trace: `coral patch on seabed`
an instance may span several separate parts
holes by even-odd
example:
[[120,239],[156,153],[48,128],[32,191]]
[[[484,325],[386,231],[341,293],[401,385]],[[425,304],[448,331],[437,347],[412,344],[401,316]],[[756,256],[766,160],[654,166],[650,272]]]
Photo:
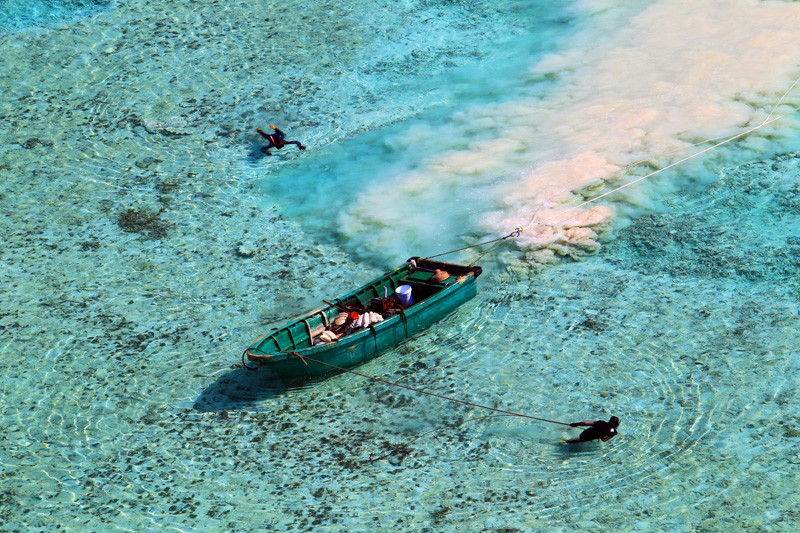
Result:
[[126,209],[120,213],[117,219],[117,223],[125,232],[136,232],[141,233],[151,238],[162,238],[166,236],[169,225],[158,217],[164,210],[155,213],[144,210],[130,209]]

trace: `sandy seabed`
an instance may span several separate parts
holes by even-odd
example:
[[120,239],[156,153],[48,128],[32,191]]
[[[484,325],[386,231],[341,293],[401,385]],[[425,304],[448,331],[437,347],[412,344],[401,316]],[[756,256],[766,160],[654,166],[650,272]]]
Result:
[[[710,191],[673,198],[670,213],[640,218],[594,258],[545,270],[532,279],[519,279],[514,269],[488,264],[478,298],[434,328],[363,367],[362,371],[435,392],[557,420],[620,415],[622,434],[611,443],[569,447],[557,440],[574,432],[509,418],[480,419],[483,413],[343,375],[286,390],[269,375],[242,370],[238,354],[267,328],[373,276],[380,270],[354,261],[334,244],[322,244],[253,185],[255,177],[274,176],[292,160],[292,151],[268,162],[258,158],[254,127],[277,123],[289,133],[313,130],[305,144],[322,146],[401,119],[445,98],[435,90],[410,102],[402,79],[416,71],[444,72],[480,54],[464,45],[413,55],[402,30],[416,24],[445,24],[435,2],[374,11],[327,1],[301,7],[268,1],[254,18],[252,3],[211,2],[192,6],[131,1],[95,17],[6,35],[0,48],[0,181],[3,301],[0,322],[3,443],[0,447],[0,520],[7,531],[181,530],[186,531],[564,531],[609,528],[626,531],[795,531],[800,523],[797,386],[798,357],[798,160],[793,154],[726,171]],[[480,9],[459,18],[461,36],[486,32]],[[376,31],[408,52],[383,58],[374,44]]]

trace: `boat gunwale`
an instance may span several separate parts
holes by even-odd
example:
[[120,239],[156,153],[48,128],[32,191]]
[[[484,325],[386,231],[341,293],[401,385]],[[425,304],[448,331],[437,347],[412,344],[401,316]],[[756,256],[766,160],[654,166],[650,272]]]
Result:
[[[278,362],[298,356],[315,354],[320,355],[328,351],[337,350],[345,350],[364,341],[363,337],[373,330],[373,327],[365,328],[351,334],[340,340],[314,345],[292,350],[273,351],[266,353],[253,353],[253,350],[261,351],[258,346],[272,336],[318,314],[331,310],[336,306],[326,305],[315,309],[285,323],[281,326],[257,339],[245,352],[250,360],[266,363]],[[407,320],[458,289],[467,284],[470,280],[475,281],[479,273],[471,269],[464,274],[456,276],[456,281],[446,284],[438,290],[424,299],[417,302],[402,314],[397,314],[374,325],[375,334],[380,334],[384,330],[394,326],[396,319],[401,320],[404,314]],[[366,292],[372,287],[389,279],[399,271],[412,269],[413,265],[407,262],[343,296],[333,301],[341,303],[355,296]],[[463,269],[466,266],[449,263],[435,262],[444,265],[452,265]]]

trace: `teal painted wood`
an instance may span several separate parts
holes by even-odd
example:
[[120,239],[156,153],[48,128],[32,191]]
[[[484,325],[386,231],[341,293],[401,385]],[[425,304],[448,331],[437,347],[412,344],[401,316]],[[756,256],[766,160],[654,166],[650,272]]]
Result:
[[[288,323],[258,340],[244,352],[243,357],[267,367],[284,380],[298,380],[323,374],[334,370],[329,366],[302,359],[298,356],[306,356],[343,368],[350,368],[376,357],[381,353],[423,330],[450,314],[477,294],[476,278],[481,272],[480,268],[433,261],[417,260],[419,271],[408,262],[333,302],[345,304],[356,302],[367,308],[371,299],[384,294],[383,286],[391,293],[400,284],[410,284],[420,298],[402,314],[394,315],[374,325],[342,337],[336,342],[312,346],[310,333],[327,325],[341,311],[334,306],[321,307]],[[443,283],[428,282],[431,273],[421,269],[439,269],[448,271],[452,276]]]

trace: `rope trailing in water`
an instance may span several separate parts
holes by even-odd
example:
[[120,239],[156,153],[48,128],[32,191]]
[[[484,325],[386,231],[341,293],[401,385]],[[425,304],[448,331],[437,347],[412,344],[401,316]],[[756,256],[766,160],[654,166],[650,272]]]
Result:
[[[800,82],[800,78],[798,78],[773,107],[763,122],[758,125],[727,138],[709,147],[614,189],[569,208],[568,211],[575,210],[597,201],[603,198],[671,168],[686,162],[703,154],[749,134],[800,111],[800,108],[793,108],[785,114],[773,117],[775,111],[783,102],[786,97]],[[496,244],[480,255],[470,266],[492,251],[504,241],[510,238],[517,238],[534,224],[541,225],[554,220],[564,215],[564,213],[557,213],[548,218],[536,222],[537,212],[526,226],[517,228],[509,234],[503,237],[430,256],[427,259],[443,256],[492,243]],[[698,146],[707,142],[713,142],[721,137],[692,144],[691,146]],[[648,160],[641,160],[623,168],[631,168]],[[660,155],[667,155],[686,148],[680,148]],[[578,215],[572,215],[561,222],[566,222]]]
[[523,230],[522,228],[518,227],[514,231],[507,235],[503,237],[471,245],[461,248],[454,250],[449,251],[434,255],[428,256],[424,259],[430,259],[453,253],[460,251],[467,250],[475,247],[479,247],[487,244],[498,243],[510,238],[514,238],[518,237]]
[[449,397],[393,382],[376,377],[364,374],[306,356],[302,356],[295,351],[283,351],[282,353],[293,355],[299,358],[306,364],[306,360],[327,366],[333,369],[353,374],[374,381],[401,388],[422,394],[470,406],[501,413],[507,416],[515,416],[555,424],[570,426],[570,424],[537,417],[482,405],[467,401]]
[[[799,110],[800,108],[794,108],[791,112],[765,121],[754,127],[727,138],[722,141],[691,155],[677,161],[625,184],[579,204],[568,208],[571,210],[578,209],[594,202],[637,183],[697,157],[703,154],[749,134],[777,121]],[[552,216],[543,220],[536,222],[536,224],[543,224],[556,219],[563,215],[563,213],[557,213]],[[537,214],[530,221],[520,232],[524,231],[534,224]],[[577,215],[574,215],[563,220],[564,223]]]
[[517,238],[524,229],[518,226],[514,231],[503,237],[491,240],[454,250],[426,257],[425,260],[477,247],[493,243],[495,244],[478,256],[473,262],[468,265],[468,268],[472,268],[478,261],[498,247],[504,241],[510,238]]
[[523,229],[518,227],[512,232],[506,236],[501,239],[491,247],[477,257],[473,262],[469,264],[469,268],[474,267],[476,263],[499,246],[505,239],[510,238],[517,238],[522,233]]

